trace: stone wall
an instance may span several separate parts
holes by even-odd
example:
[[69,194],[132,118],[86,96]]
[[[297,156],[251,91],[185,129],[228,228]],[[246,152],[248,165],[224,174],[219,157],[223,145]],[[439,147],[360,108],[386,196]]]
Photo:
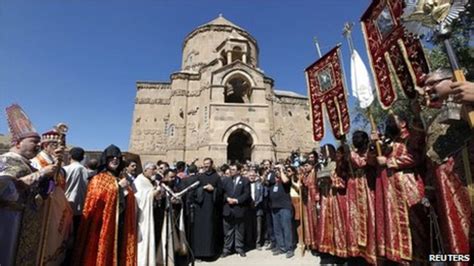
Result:
[[135,105],[132,123],[131,134],[129,146],[129,150],[142,154],[159,154],[166,155],[166,133],[169,122],[169,112],[172,96],[171,84],[159,82],[137,82],[137,95],[135,101]]
[[292,151],[298,149],[303,152],[308,152],[315,148],[319,147],[318,143],[312,141],[312,129],[309,104],[307,99],[303,98],[285,97],[278,97],[274,96],[274,113],[273,113],[275,124],[274,130],[272,133],[272,138],[276,145],[276,150],[279,158],[286,157]]

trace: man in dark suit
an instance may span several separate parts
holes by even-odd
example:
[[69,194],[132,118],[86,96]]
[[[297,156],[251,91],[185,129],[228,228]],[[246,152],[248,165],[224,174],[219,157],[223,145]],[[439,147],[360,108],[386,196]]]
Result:
[[248,176],[250,184],[250,191],[252,202],[251,207],[251,211],[248,218],[255,222],[250,224],[256,227],[248,229],[256,229],[256,240],[255,238],[256,248],[261,251],[264,239],[263,234],[264,230],[263,226],[264,218],[263,202],[264,194],[264,187],[261,179],[257,174],[254,169],[253,169],[248,172]]
[[269,180],[274,179],[276,175],[271,161],[269,160],[263,160],[260,174],[262,181],[263,186],[264,184],[263,195],[263,200],[262,205],[264,221],[265,241],[265,246],[267,246],[266,250],[270,250],[275,251],[277,246],[274,232],[273,228],[272,213],[270,203],[270,187]]
[[246,256],[244,249],[244,239],[245,227],[244,220],[245,214],[250,198],[250,184],[248,180],[240,175],[242,167],[240,164],[232,164],[230,167],[231,177],[227,177],[223,179],[224,199],[224,206],[223,210],[225,239],[224,240],[224,248],[222,256],[225,257],[231,254],[234,244],[235,246],[235,251],[242,257]]

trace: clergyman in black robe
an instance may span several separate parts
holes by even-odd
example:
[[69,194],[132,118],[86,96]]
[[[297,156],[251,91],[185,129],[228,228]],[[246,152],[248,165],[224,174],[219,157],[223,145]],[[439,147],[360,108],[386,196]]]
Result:
[[222,251],[223,239],[222,216],[222,187],[221,178],[214,169],[212,159],[207,158],[203,161],[205,172],[195,177],[201,184],[189,194],[189,221],[190,225],[189,240],[195,258],[206,260],[212,260],[217,258]]

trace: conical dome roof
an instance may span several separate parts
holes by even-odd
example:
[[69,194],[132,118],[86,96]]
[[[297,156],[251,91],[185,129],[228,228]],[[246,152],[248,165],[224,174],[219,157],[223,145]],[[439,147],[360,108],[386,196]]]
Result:
[[200,27],[208,25],[223,25],[235,27],[235,28],[240,29],[245,31],[245,30],[238,26],[233,23],[225,18],[224,18],[222,14],[219,14],[219,16],[213,20],[201,26]]
[[218,50],[226,42],[230,40],[236,40],[242,43],[247,43],[248,47],[248,62],[253,62],[252,65],[258,65],[258,44],[254,37],[248,32],[222,16],[220,13],[218,17],[196,28],[186,36],[183,45],[182,70],[197,69],[208,64],[213,61],[222,56]]

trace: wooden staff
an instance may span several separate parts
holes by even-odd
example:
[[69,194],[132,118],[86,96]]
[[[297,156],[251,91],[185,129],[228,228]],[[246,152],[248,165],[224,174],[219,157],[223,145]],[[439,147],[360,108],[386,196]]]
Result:
[[305,244],[305,240],[304,215],[303,196],[302,190],[303,188],[303,183],[301,179],[299,181],[299,197],[300,205],[299,203],[300,219],[301,235],[301,239],[299,239],[299,244],[301,251],[301,256],[304,256],[306,247]]
[[[367,112],[371,126],[372,132],[374,134],[378,134],[378,131],[375,122],[374,118],[371,112],[371,108],[370,105],[367,111]],[[382,156],[382,150],[380,142],[376,141],[375,140],[375,144],[377,153],[378,156]]]
[[[462,70],[459,65],[457,57],[452,46],[449,38],[445,38],[443,41],[447,54],[453,73],[455,81],[461,82],[466,81],[466,79]],[[464,118],[468,123],[471,129],[474,129],[474,111],[471,107],[467,105],[463,105],[462,108],[462,114]]]

